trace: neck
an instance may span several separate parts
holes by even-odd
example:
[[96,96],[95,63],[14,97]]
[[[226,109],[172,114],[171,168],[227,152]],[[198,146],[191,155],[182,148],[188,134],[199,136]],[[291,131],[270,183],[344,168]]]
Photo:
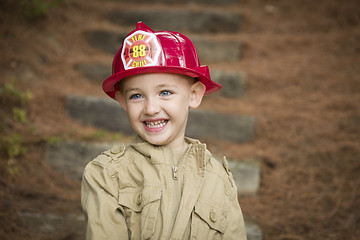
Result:
[[169,146],[171,149],[179,152],[184,152],[188,147],[188,143],[185,142],[185,139],[183,142],[177,145],[173,146]]

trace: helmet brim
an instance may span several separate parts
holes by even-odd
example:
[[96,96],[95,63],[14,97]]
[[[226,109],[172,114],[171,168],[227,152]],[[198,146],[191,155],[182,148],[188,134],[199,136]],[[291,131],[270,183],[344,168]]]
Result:
[[169,73],[180,74],[195,78],[205,85],[206,90],[204,95],[208,95],[215,92],[220,90],[222,87],[221,85],[211,80],[210,77],[209,71],[207,66],[200,66],[195,69],[191,69],[182,67],[172,66],[148,66],[150,67],[135,68],[122,71],[114,74],[104,80],[102,87],[105,93],[109,96],[114,99],[116,90],[116,84],[123,79],[130,76],[147,73]]

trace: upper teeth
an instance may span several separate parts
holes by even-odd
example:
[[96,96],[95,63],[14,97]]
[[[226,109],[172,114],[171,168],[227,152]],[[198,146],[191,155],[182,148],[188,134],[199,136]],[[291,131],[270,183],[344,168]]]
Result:
[[164,120],[160,120],[158,121],[150,122],[146,122],[147,127],[152,128],[159,127],[163,127],[166,123],[166,121]]

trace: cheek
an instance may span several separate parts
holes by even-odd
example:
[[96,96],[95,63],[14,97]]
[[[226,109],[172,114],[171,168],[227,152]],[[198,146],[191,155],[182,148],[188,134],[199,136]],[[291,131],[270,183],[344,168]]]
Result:
[[129,104],[127,107],[127,113],[129,118],[132,119],[138,118],[140,116],[141,112],[142,111],[140,106],[137,104]]
[[168,114],[174,117],[178,118],[183,116],[187,114],[189,107],[189,106],[188,102],[186,98],[182,98],[177,101],[173,102],[172,103],[167,105],[167,110],[166,110]]

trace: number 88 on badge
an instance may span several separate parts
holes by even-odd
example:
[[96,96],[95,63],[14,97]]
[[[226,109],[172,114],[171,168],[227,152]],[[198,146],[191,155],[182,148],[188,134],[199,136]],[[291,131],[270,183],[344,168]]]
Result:
[[156,65],[161,50],[155,34],[139,30],[126,37],[124,41],[125,46],[122,50],[121,56],[125,69],[128,69],[140,67],[151,66]]

